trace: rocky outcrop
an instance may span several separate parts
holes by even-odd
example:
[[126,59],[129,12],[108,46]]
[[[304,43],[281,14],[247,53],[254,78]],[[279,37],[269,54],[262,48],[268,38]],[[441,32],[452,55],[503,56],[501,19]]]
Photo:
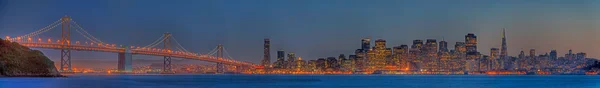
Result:
[[37,50],[32,50],[27,47],[21,45],[17,43],[4,40],[0,39],[0,76],[13,77],[61,77],[60,73],[55,69],[54,62],[47,58],[41,51]]

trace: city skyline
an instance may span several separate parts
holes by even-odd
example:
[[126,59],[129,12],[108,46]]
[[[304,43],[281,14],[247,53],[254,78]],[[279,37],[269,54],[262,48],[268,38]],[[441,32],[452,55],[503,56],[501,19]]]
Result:
[[[207,52],[217,44],[222,44],[229,49],[232,57],[259,64],[263,55],[263,38],[271,38],[271,51],[284,50],[288,52],[293,52],[299,57],[309,60],[353,53],[355,48],[360,47],[360,39],[371,36],[372,40],[383,39],[387,40],[387,47],[393,47],[403,44],[412,45],[412,40],[419,39],[424,40],[429,39],[446,40],[449,44],[449,49],[453,49],[454,42],[464,41],[462,36],[468,33],[475,33],[478,38],[478,50],[483,54],[489,54],[489,48],[496,48],[501,49],[501,36],[502,28],[506,28],[508,52],[509,56],[517,56],[521,50],[536,49],[538,55],[553,49],[557,50],[559,56],[563,56],[570,49],[575,51],[588,53],[588,57],[598,58],[600,51],[597,45],[600,39],[596,27],[598,12],[591,8],[597,7],[597,2],[573,1],[548,2],[540,1],[527,1],[530,3],[515,4],[516,1],[486,1],[474,2],[482,5],[463,5],[470,2],[451,2],[441,5],[437,3],[414,1],[397,2],[393,1],[381,1],[377,2],[361,1],[351,1],[323,6],[327,1],[315,2],[294,2],[290,1],[272,2],[253,2],[243,3],[196,1],[178,1],[161,4],[149,0],[147,5],[134,5],[135,1],[109,1],[113,2],[131,2],[123,4],[115,4],[86,1],[68,2],[79,6],[39,4],[24,0],[22,1],[8,1],[0,11],[0,35],[13,36],[31,32],[66,14],[71,16],[95,35],[112,35],[110,36],[95,36],[110,43],[139,45],[149,43],[154,40],[127,41],[135,39],[159,37],[163,32],[170,32],[180,39],[183,46],[191,49],[195,52]],[[74,60],[90,58],[100,61],[117,61],[115,54],[76,52],[82,54],[74,56]],[[57,61],[58,54],[52,50],[43,50],[52,60]],[[178,5],[184,3],[200,4],[205,3],[223,5],[225,6],[204,5]],[[153,10],[168,11],[172,14],[162,13],[151,14]],[[161,9],[152,7],[156,5],[165,5],[172,7]],[[160,60],[162,57],[144,56],[134,56]],[[111,36],[136,34],[127,38],[117,39],[124,36]],[[361,5],[357,3],[369,3],[382,5]],[[114,10],[126,6],[136,7],[126,9]],[[114,67],[114,63],[106,63],[109,67]],[[271,3],[265,7],[261,6],[265,3]],[[224,10],[230,12],[220,12],[215,10]],[[274,52],[269,57],[276,57]],[[543,2],[540,4],[532,4],[535,2]],[[547,8],[531,8],[533,7],[549,7]],[[275,58],[271,58],[271,62],[275,62]],[[357,7],[362,9],[354,9],[350,7]],[[114,11],[123,13],[109,13]],[[203,33],[201,36],[195,33]],[[305,3],[303,5],[294,3]],[[278,7],[282,9],[271,9]],[[178,4],[177,6],[168,4]]]

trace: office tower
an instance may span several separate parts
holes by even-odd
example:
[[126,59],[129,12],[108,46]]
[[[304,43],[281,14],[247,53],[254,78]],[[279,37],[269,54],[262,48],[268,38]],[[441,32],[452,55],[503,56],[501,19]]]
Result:
[[466,54],[467,50],[465,42],[456,42],[455,47],[455,52],[461,54]]
[[329,69],[334,70],[338,70],[339,69],[339,65],[338,60],[334,57],[327,57],[326,62],[326,68]]
[[529,56],[531,59],[535,59],[536,55],[535,49],[530,49],[530,51],[528,52],[530,52]]
[[587,56],[586,58],[587,54],[582,52],[576,54],[576,59],[583,59],[587,58]]
[[507,59],[508,57],[507,45],[506,40],[505,29],[503,29],[502,36],[502,42],[501,51],[500,55],[502,56],[499,56],[503,59]]
[[288,66],[285,66],[289,69],[290,69],[294,68],[296,60],[295,62],[296,58],[296,57],[295,53],[291,52],[287,54],[288,58],[287,62],[286,60],[286,65]]
[[555,50],[551,50],[549,57],[550,55],[550,59],[554,59],[553,60],[558,58],[557,55],[557,51]]
[[264,51],[263,60],[261,61],[261,65],[265,67],[270,67],[271,62],[270,61],[270,39],[266,38],[264,40]]
[[467,53],[470,52],[477,52],[477,36],[476,38],[475,34],[471,33],[468,33],[465,37],[465,41],[466,45]]
[[276,60],[274,68],[285,68],[285,64],[284,66],[285,62],[285,52],[283,50],[279,50],[278,52],[277,50],[277,60]]
[[420,50],[422,50],[423,42],[422,40],[413,40],[413,43],[409,51],[410,55],[409,58],[413,59],[417,59],[416,58],[421,56],[422,51]]
[[500,61],[499,56],[500,50],[497,48],[491,48],[490,51],[489,61],[490,70],[498,70],[503,68],[503,66],[501,60]]
[[439,52],[448,52],[447,43],[446,41],[440,41],[439,44]]
[[498,48],[491,48],[490,51],[490,56],[489,57],[493,59],[495,59],[499,57],[499,55],[498,55],[500,51],[499,50]]
[[360,41],[362,42],[361,45],[361,49],[365,52],[371,49],[369,48],[371,47],[370,45],[371,39],[370,38],[364,38]]
[[389,57],[391,57],[391,49],[387,48],[386,47],[386,41],[382,39],[379,39],[375,41],[375,49],[372,49],[374,50],[368,52],[368,57],[369,69],[367,70],[379,70],[384,68],[386,64],[387,61],[389,61]]
[[356,55],[349,55],[348,57],[350,61],[350,67],[347,69],[350,71],[354,71],[359,70],[358,67],[357,63],[359,62],[357,62],[358,60]]
[[412,49],[416,50],[421,51],[421,49],[423,45],[423,41],[421,40],[413,40],[413,45],[411,46],[411,50]]
[[524,59],[525,58],[525,54],[524,51],[521,50],[519,56],[518,54],[519,59]]
[[327,67],[326,61],[327,62],[325,58],[318,58],[316,61],[316,70],[319,71],[324,71]]
[[438,48],[437,41],[434,39],[427,39],[425,45],[424,53],[425,52],[426,52],[428,56],[432,56],[436,55]]

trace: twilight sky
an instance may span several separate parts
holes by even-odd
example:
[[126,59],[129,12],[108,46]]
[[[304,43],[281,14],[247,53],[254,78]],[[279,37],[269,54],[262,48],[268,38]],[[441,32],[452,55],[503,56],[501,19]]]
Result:
[[[262,46],[264,38],[272,38],[271,57],[275,57],[275,51],[281,49],[290,52],[309,60],[321,57],[336,56],[340,54],[352,54],[356,48],[360,48],[360,38],[369,37],[376,39],[386,39],[388,48],[402,44],[410,44],[415,39],[444,39],[449,42],[448,48],[452,49],[456,41],[464,41],[464,36],[468,33],[475,33],[478,37],[478,50],[482,53],[488,55],[490,47],[501,47],[501,30],[506,27],[509,55],[516,56],[520,50],[536,49],[539,54],[543,54],[555,48],[562,57],[570,48],[575,52],[586,52],[589,57],[598,58],[600,54],[600,33],[599,29],[600,21],[600,1],[592,0],[486,0],[96,0],[92,1],[84,0],[0,0],[0,36],[15,36],[27,34],[45,26],[57,20],[64,15],[69,15],[91,34],[107,43],[140,46],[149,44],[166,32],[172,33],[183,46],[192,51],[202,53],[207,53],[218,44],[223,44],[234,59],[258,63],[262,58]],[[116,67],[117,53],[104,53],[75,51],[73,55],[73,64],[77,67]],[[152,56],[134,55],[134,65],[145,65],[151,63],[162,63],[162,57]],[[54,61],[59,61],[59,50],[40,49]],[[59,28],[40,36],[58,38],[59,34]],[[180,60],[173,63],[201,63],[201,61]],[[73,35],[73,40],[85,40],[79,35]]]

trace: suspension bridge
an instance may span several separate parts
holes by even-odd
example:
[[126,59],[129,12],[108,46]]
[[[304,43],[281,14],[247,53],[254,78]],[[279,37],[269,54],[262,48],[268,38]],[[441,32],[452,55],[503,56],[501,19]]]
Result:
[[[258,65],[248,62],[241,61],[231,58],[225,48],[220,44],[216,46],[213,50],[206,54],[202,54],[191,52],[181,46],[181,45],[172,34],[166,33],[150,44],[143,46],[132,46],[112,44],[106,43],[93,36],[68,16],[64,16],[51,24],[38,30],[25,35],[18,36],[14,37],[6,36],[7,40],[18,43],[27,47],[34,48],[43,48],[60,50],[61,54],[60,66],[59,71],[64,72],[72,72],[71,57],[71,51],[87,51],[110,52],[118,54],[118,70],[121,72],[132,72],[132,55],[143,55],[162,56],[164,57],[162,72],[165,73],[173,73],[171,62],[172,58],[177,58],[197,60],[217,63],[216,64],[216,73],[224,73],[224,65],[235,66],[241,68],[245,68],[258,66]],[[43,39],[38,36],[53,29],[60,29],[61,31],[59,39],[53,40],[51,38]],[[72,30],[86,39],[82,41],[71,41]],[[227,57],[223,57],[224,53],[228,54]]]

